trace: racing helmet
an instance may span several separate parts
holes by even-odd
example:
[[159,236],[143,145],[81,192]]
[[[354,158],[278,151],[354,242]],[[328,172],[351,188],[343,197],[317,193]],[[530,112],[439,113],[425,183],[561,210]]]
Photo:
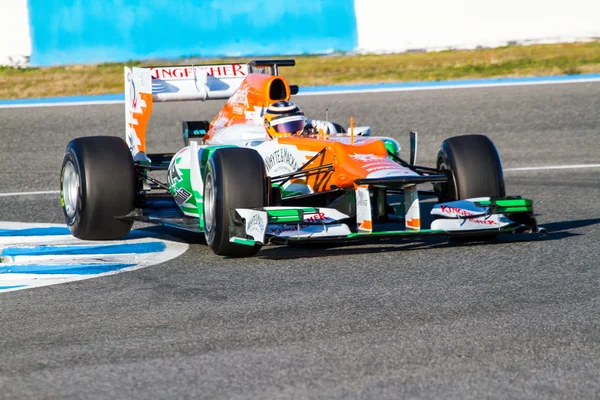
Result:
[[272,137],[277,137],[301,134],[306,124],[306,119],[303,112],[293,102],[287,101],[279,101],[270,105],[266,110],[264,116],[264,124],[268,134]]

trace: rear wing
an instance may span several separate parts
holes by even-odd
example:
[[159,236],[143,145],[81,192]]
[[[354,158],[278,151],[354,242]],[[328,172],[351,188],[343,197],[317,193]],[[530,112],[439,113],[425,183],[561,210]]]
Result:
[[[227,99],[233,95],[249,73],[258,73],[272,75],[278,75],[278,67],[283,66],[295,66],[295,60],[257,60],[244,64],[227,64],[155,67],[142,67],[124,68],[126,136],[126,140],[135,161],[148,161],[146,154],[146,128],[152,109],[153,102],[185,101],[201,101],[217,99]],[[292,87],[292,94],[297,93],[298,87]]]

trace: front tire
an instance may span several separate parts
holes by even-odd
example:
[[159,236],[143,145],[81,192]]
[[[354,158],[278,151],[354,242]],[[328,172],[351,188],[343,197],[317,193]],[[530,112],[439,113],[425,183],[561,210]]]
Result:
[[449,182],[436,186],[441,202],[453,201],[471,198],[484,197],[505,197],[505,187],[502,168],[498,153],[493,143],[486,135],[465,135],[446,139],[441,145],[437,159],[437,170],[449,170]]
[[133,222],[117,218],[128,214],[135,208],[136,181],[133,160],[128,147],[122,139],[117,137],[95,136],[74,139],[68,144],[63,160],[61,172],[61,201],[66,223],[74,237],[86,240],[109,240],[122,238],[130,232]]
[[[437,170],[448,170],[449,179],[447,183],[435,186],[441,202],[446,202],[479,197],[505,197],[505,187],[501,162],[497,151],[493,143],[486,135],[465,135],[446,139],[442,144],[438,154],[437,163]],[[467,241],[490,240],[496,237],[497,233],[480,234],[451,237],[450,240],[460,242]]]
[[221,256],[240,257],[246,257],[254,255],[260,250],[261,245],[249,246],[229,242],[230,209],[239,208],[260,208],[267,205],[267,185],[266,172],[263,159],[257,151],[247,148],[223,148],[215,150],[207,163],[204,181],[203,213],[204,217],[204,230],[207,244],[214,253]]

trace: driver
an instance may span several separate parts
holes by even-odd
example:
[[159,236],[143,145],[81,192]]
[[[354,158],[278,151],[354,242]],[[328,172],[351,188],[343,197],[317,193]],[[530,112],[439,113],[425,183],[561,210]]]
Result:
[[268,134],[271,138],[296,135],[305,135],[316,134],[322,132],[326,134],[333,134],[337,132],[333,124],[327,121],[307,120],[304,114],[295,103],[288,101],[279,101],[270,105],[266,110],[264,116],[264,124]]

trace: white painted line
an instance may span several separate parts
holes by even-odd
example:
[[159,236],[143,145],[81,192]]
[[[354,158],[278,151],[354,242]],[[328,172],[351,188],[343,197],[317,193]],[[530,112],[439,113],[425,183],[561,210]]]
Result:
[[[506,172],[523,171],[550,170],[576,169],[595,168],[599,168],[600,164],[578,164],[574,165],[569,165],[547,166],[522,167],[512,168],[505,168],[502,170]],[[52,194],[58,194],[61,192],[57,190],[53,190],[49,191],[42,191],[22,192],[18,192],[0,193],[0,197],[21,196],[30,196]]]
[[14,284],[15,282],[22,283],[18,281],[26,280],[30,284],[29,282],[34,281],[55,281],[59,280],[68,281],[72,280],[73,274],[55,274],[43,276],[39,274],[16,274],[13,273],[9,274],[2,274],[2,281],[9,284]]
[[23,192],[18,192],[0,193],[0,197],[21,196],[41,195],[52,194],[58,194],[61,192],[58,190],[53,190],[49,191],[43,191]]
[[578,164],[576,165],[570,165],[548,166],[527,167],[513,168],[506,168],[502,171],[527,171],[548,170],[552,170],[575,169],[596,168],[600,167],[600,164]]
[[[591,74],[587,76],[557,76],[514,78],[490,78],[488,83],[480,81],[488,79],[472,79],[480,82],[470,82],[461,80],[434,82],[429,81],[417,82],[407,82],[385,83],[380,85],[384,87],[372,87],[380,84],[364,84],[347,85],[347,87],[338,86],[338,88],[316,87],[301,87],[298,96],[316,95],[314,96],[347,94],[368,93],[399,92],[436,90],[486,88],[519,86],[536,85],[580,83],[600,82],[599,74]],[[24,102],[0,104],[0,109],[7,108],[52,107],[63,106],[106,105],[125,103],[123,99],[109,100],[94,99],[94,95],[84,96],[78,101],[60,101],[60,98],[37,99],[31,103]],[[500,79],[499,83],[496,79]]]
[[[20,237],[18,236],[2,236],[0,239],[0,246],[5,246],[19,244],[24,245],[31,244],[35,244],[39,242],[39,237],[33,236]],[[57,235],[53,236],[47,236],[45,240],[47,244],[78,244],[79,239],[74,238],[72,235]]]
[[31,103],[9,104],[0,104],[0,109],[25,108],[53,107],[70,106],[85,106],[100,105],[123,104],[125,100],[91,100],[93,101],[69,102],[60,102],[52,103],[54,102],[40,103]]
[[[108,258],[113,263],[120,263],[125,264],[135,262],[143,257],[136,253],[123,253],[121,254],[112,254],[108,255],[100,254],[79,254],[57,255],[25,255],[7,256],[3,262],[10,262],[21,265],[45,263],[49,265],[54,264],[99,263],[106,262]],[[79,242],[78,245],[85,245],[86,243]]]

